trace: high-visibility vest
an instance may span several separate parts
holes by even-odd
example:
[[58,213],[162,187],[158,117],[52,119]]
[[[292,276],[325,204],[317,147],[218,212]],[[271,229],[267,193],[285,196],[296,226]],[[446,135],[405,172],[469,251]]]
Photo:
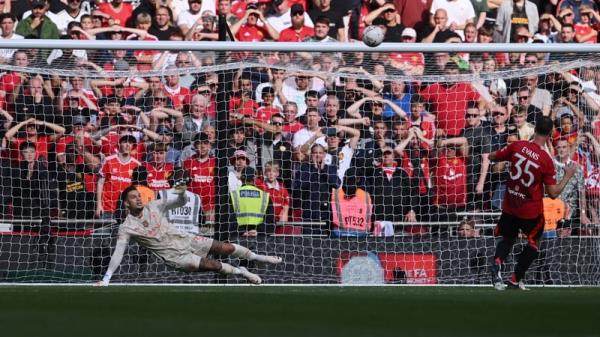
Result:
[[556,230],[558,221],[559,221],[565,218],[565,214],[566,208],[565,204],[560,198],[553,199],[546,197],[543,200],[543,211],[545,224],[544,225],[544,231],[552,231]]
[[243,186],[230,193],[234,211],[236,215],[238,226],[257,226],[263,223],[269,200],[269,194],[252,185],[243,185]]
[[368,233],[371,229],[371,224],[372,204],[370,195],[362,189],[358,188],[354,197],[347,199],[343,190],[344,189],[340,188],[332,190],[332,198],[331,202],[332,208],[332,224],[334,229],[338,229],[344,231]]

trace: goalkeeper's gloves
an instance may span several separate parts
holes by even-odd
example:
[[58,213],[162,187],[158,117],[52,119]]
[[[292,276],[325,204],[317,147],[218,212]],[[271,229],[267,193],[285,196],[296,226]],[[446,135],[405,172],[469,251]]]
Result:
[[184,194],[187,189],[187,182],[184,180],[179,180],[181,181],[177,181],[173,186],[175,195],[176,194],[180,194],[178,195]]

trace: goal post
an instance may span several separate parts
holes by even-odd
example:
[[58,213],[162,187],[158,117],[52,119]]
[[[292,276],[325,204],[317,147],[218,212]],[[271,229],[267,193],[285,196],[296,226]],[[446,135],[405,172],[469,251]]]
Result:
[[[254,262],[246,266],[270,284],[396,284],[489,285],[488,267],[495,248],[494,226],[500,214],[510,167],[489,161],[487,155],[513,141],[530,137],[539,116],[550,116],[557,126],[547,147],[559,170],[565,162],[574,161],[581,167],[558,202],[546,201],[546,227],[540,255],[527,274],[527,283],[540,285],[597,286],[600,282],[600,76],[599,46],[560,44],[383,44],[372,49],[360,43],[267,43],[32,40],[0,41],[0,49],[13,49],[12,59],[0,65],[0,172],[0,283],[89,283],[101,279],[114,248],[119,225],[126,215],[118,194],[132,183],[149,199],[164,197],[170,183],[184,173],[189,179],[189,203],[167,214],[178,229],[244,245],[256,252],[280,255],[285,263],[273,267]],[[116,283],[240,283],[242,279],[217,277],[209,273],[187,273],[169,268],[162,260],[132,241],[112,282]],[[271,195],[265,224],[256,228],[239,226],[231,194],[244,184],[242,172],[252,172],[252,183]],[[503,272],[510,273],[525,241],[520,238]],[[221,257],[236,265],[244,262]]]

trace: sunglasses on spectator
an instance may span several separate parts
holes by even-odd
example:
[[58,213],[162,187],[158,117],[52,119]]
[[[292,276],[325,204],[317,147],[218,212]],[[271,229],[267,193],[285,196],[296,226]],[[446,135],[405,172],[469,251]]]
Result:
[[274,126],[281,126],[284,124],[281,122],[272,122],[271,124]]
[[529,98],[529,96],[518,96],[518,99],[521,100],[525,100]]
[[537,60],[525,60],[525,64],[537,64]]
[[477,114],[466,114],[466,118],[476,118],[480,116]]
[[494,111],[493,113],[492,111],[492,116],[494,117],[501,116],[505,116],[506,114],[502,112],[498,111]]

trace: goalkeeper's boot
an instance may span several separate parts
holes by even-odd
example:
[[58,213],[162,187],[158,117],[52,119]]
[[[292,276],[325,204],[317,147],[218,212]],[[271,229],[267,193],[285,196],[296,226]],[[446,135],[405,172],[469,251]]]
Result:
[[508,289],[521,290],[525,291],[529,291],[530,289],[526,287],[523,281],[521,280],[517,282],[516,282],[513,280],[508,280],[510,281],[506,281],[506,286]]
[[494,261],[491,266],[491,275],[492,283],[495,289],[498,290],[505,290],[507,286],[503,281],[501,275],[501,271],[500,269],[501,265],[496,261]]
[[248,268],[243,267],[239,267],[240,272],[241,270],[241,275],[247,279],[250,283],[257,284],[261,284],[262,282],[261,278],[258,275],[251,272],[246,269]]
[[273,264],[279,264],[283,262],[282,258],[278,256],[265,256],[265,262],[267,262]]

